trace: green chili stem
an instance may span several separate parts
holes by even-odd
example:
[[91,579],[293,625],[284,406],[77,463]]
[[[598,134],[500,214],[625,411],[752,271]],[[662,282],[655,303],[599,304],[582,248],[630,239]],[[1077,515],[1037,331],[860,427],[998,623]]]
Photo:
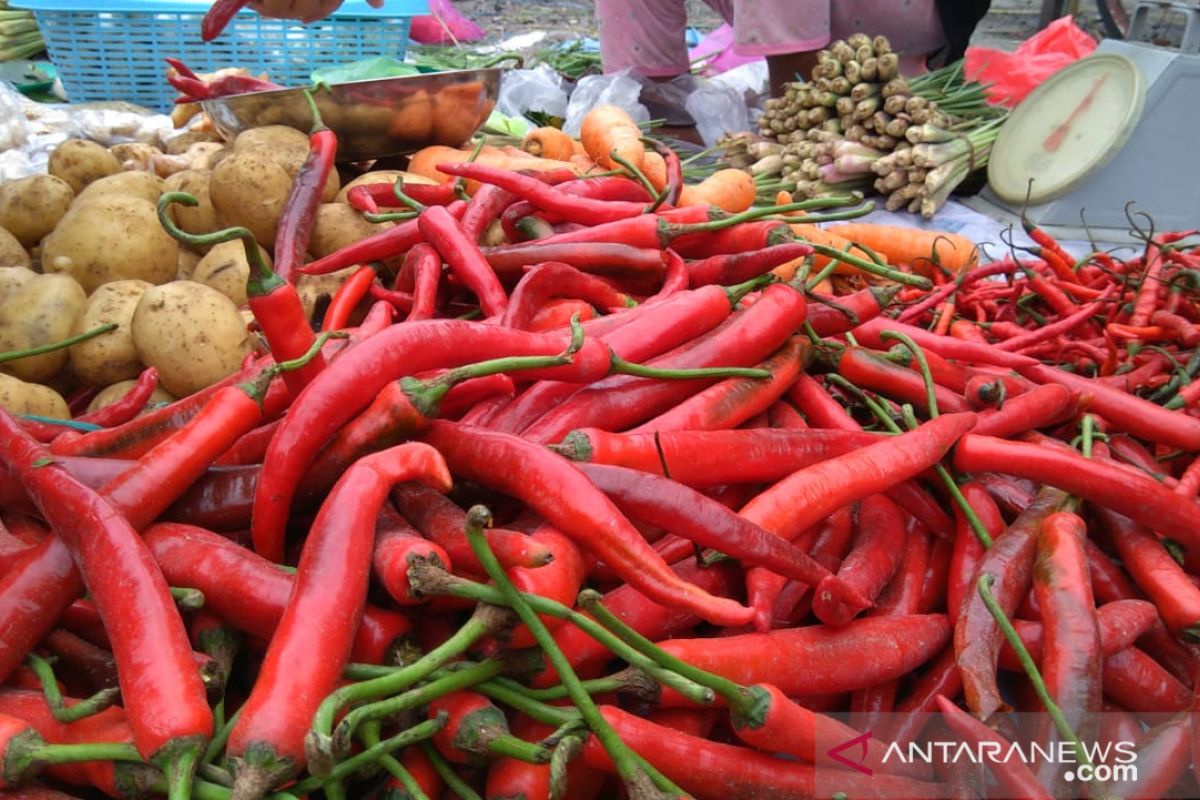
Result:
[[60,419],[32,414],[14,414],[17,418],[31,421],[36,423],[61,426],[67,429],[78,430],[84,432],[88,432],[102,429],[103,426],[69,419]]
[[[646,672],[658,682],[673,689],[699,705],[712,704],[713,692],[671,671],[662,669],[650,659],[638,653],[592,619],[552,600],[532,594],[522,593],[522,599],[538,613],[571,622],[627,663]],[[437,567],[418,564],[410,567],[409,576],[414,585],[432,586],[432,593],[446,594],[498,606],[507,604],[506,598],[497,587],[477,583],[452,575]],[[431,571],[422,575],[422,569]]]
[[444,728],[448,720],[447,715],[440,713],[437,718],[424,721],[394,736],[388,738],[337,764],[327,777],[312,776],[290,787],[290,793],[297,795],[304,795],[321,788],[326,784],[342,780],[363,767],[376,763],[380,756],[429,738]]
[[338,711],[346,706],[396,694],[426,677],[436,669],[458,656],[482,638],[499,630],[505,618],[495,608],[480,608],[454,635],[416,661],[382,676],[342,687],[334,691],[322,702],[314,716],[312,731],[320,736],[328,737],[332,731],[334,718]]
[[167,213],[170,205],[176,203],[191,207],[197,206],[199,202],[195,196],[184,192],[168,192],[161,196],[157,205],[157,214],[161,225],[171,237],[193,249],[200,249],[240,238],[251,273],[247,286],[248,294],[255,296],[265,295],[287,284],[266,264],[253,233],[243,226],[234,226],[206,234],[191,234],[179,228]]
[[[383,754],[379,760],[379,764],[390,774],[401,783],[410,800],[430,800],[410,772],[392,754]],[[360,739],[369,747],[380,743],[379,724],[372,722],[364,725],[360,733]]]
[[577,734],[564,737],[555,746],[552,752],[550,763],[550,800],[556,800],[562,797],[568,785],[567,774],[568,763],[579,754],[585,741],[583,737]]
[[[653,197],[657,195],[657,191],[642,170],[637,166],[618,154],[616,150],[609,153],[610,159],[622,167],[646,189],[649,194]],[[647,209],[648,213],[652,208]]]
[[48,744],[33,751],[33,760],[42,764],[65,764],[86,761],[101,761],[144,762],[136,748],[131,744],[116,742],[98,742],[82,744]]
[[613,353],[610,374],[621,374],[665,380],[688,380],[704,378],[727,378],[731,377],[770,378],[770,372],[762,369],[734,367],[721,367],[682,369],[658,368],[626,361]]
[[[570,697],[590,729],[612,759],[621,778],[629,786],[640,786],[645,773],[632,757],[632,752],[608,723],[581,684],[572,667],[535,611],[513,585],[487,543],[484,530],[491,523],[491,514],[485,507],[476,505],[468,511],[466,534],[471,547],[488,575],[531,633],[564,684],[570,688]],[[685,794],[670,782],[656,783],[659,789],[679,796]]]
[[109,322],[62,340],[24,349],[4,352],[0,353],[0,363],[5,363],[23,358],[35,356],[60,350],[115,330],[119,327],[117,323]]
[[202,749],[200,740],[174,748],[174,752],[157,765],[162,769],[167,781],[167,800],[190,800],[195,776],[195,769],[200,757]]
[[1081,421],[1081,442],[1082,454],[1089,459],[1093,457],[1093,450],[1095,434],[1095,426],[1096,422],[1095,417],[1091,414],[1083,414]]
[[399,222],[408,221],[414,219],[418,216],[417,212],[405,212],[383,213],[363,212],[361,217],[368,222],[375,224],[391,222]]
[[483,798],[461,779],[440,754],[429,742],[423,742],[421,746],[434,768],[445,785],[462,800],[483,800]]
[[476,685],[474,690],[529,716],[534,719],[545,724],[559,726],[580,721],[577,710],[560,706],[553,706],[530,697],[522,686],[520,690],[513,687],[508,679],[498,678]]
[[45,699],[56,721],[66,724],[78,721],[95,714],[112,705],[120,695],[120,690],[116,688],[103,689],[86,699],[70,706],[66,706],[51,664],[47,659],[31,652],[27,657],[27,662],[40,682]]
[[935,383],[925,355],[923,349],[908,335],[899,331],[887,330],[880,333],[880,338],[886,340],[896,340],[906,347],[913,355],[917,361],[926,392],[927,405],[930,418],[935,418],[939,415],[939,411],[936,398]]
[[196,611],[202,609],[205,603],[204,593],[197,589],[185,587],[170,587],[170,592],[175,603],[181,610],[188,611]]
[[241,717],[242,710],[239,708],[237,712],[230,716],[223,725],[217,728],[202,758],[205,763],[212,763],[222,754],[232,731]]

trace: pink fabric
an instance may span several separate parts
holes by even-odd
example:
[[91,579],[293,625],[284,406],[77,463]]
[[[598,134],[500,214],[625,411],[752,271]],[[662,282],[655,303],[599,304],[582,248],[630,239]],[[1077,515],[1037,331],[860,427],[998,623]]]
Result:
[[[835,38],[843,38],[858,31],[874,35],[886,35],[898,52],[922,55],[938,50],[946,43],[934,0],[704,0],[735,28],[735,52],[745,56],[767,56],[821,49]],[[634,73],[652,77],[680,75],[690,69],[684,35],[687,23],[683,0],[596,0],[604,71],[609,72],[631,69]]]

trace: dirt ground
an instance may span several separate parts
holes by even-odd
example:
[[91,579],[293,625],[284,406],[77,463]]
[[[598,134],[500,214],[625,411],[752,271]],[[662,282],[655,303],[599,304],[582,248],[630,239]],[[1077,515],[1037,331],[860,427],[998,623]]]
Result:
[[[594,12],[594,3],[589,0],[457,0],[456,5],[464,14],[478,23],[487,31],[489,41],[500,40],[509,36],[536,30],[546,31],[550,40],[559,41],[596,35],[597,27]],[[1036,31],[1041,0],[993,0],[991,11],[976,30],[974,43],[1009,50]],[[721,25],[721,19],[701,0],[687,0],[690,24],[702,32]],[[1080,0],[1079,24],[1091,33],[1098,32],[1094,0]]]

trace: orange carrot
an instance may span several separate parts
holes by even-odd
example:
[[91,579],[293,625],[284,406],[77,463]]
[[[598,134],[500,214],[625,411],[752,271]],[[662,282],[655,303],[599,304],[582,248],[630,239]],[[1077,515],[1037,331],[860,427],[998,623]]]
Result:
[[888,262],[895,265],[909,264],[915,272],[929,276],[935,270],[934,261],[955,274],[973,265],[978,261],[978,251],[974,243],[963,235],[896,226],[862,223],[847,223],[829,227],[829,231],[872,249],[885,257]]
[[[485,146],[476,158],[476,162],[490,166],[515,170],[549,171],[566,168],[580,175],[585,169],[570,161],[562,161],[534,157],[515,149],[508,153],[505,149]],[[441,184],[451,180],[450,176],[437,170],[437,165],[464,162],[470,157],[472,149],[434,145],[423,148],[410,156],[408,171],[431,179]],[[478,184],[474,181],[466,181],[467,192],[473,192]]]
[[667,169],[665,159],[655,151],[647,151],[641,165],[641,170],[656,191],[661,192],[667,184]]
[[613,152],[631,164],[640,166],[644,160],[645,148],[641,141],[641,130],[625,110],[611,105],[598,105],[586,113],[582,121],[580,138],[588,155],[599,164],[609,169],[616,169],[621,166],[610,157]]
[[529,131],[525,136],[522,142],[521,149],[533,156],[567,161],[575,154],[574,141],[571,137],[560,129],[550,126],[544,126]]
[[730,213],[737,213],[747,210],[753,205],[756,195],[756,188],[753,178],[747,172],[737,169],[722,169],[713,174],[700,183],[692,186],[685,185],[681,193],[679,206],[698,205],[712,205]]

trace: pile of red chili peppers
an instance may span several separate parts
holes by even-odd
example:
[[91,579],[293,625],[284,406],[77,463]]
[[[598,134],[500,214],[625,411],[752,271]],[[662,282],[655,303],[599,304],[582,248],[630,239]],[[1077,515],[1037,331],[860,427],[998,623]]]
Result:
[[[836,298],[812,292],[823,275],[773,283],[769,270],[812,252],[775,213],[828,206],[827,200],[731,216],[707,207],[674,208],[681,172],[669,150],[672,184],[658,199],[626,176],[523,175],[465,162],[444,170],[480,185],[466,200],[457,184],[351,192],[351,202],[371,213],[407,205],[390,228],[315,262],[302,263],[313,216],[337,143],[320,124],[280,225],[273,273],[242,228],[195,237],[174,228],[165,209],[191,197],[166,194],[159,213],[170,234],[195,246],[241,238],[252,265],[249,302],[266,346],[238,375],[168,406],[145,409],[154,375],[86,433],[0,418],[0,796],[42,797],[325,798],[698,798],[907,797],[1064,796],[1062,768],[1052,764],[935,765],[889,760],[884,745],[952,732],[964,742],[1131,740],[1138,751],[1139,780],[1091,785],[1092,796],[1155,797],[1195,785],[1191,727],[1200,625],[1200,420],[1194,416],[1197,251],[1186,234],[1151,236],[1141,257],[1072,259],[1040,231],[1038,260],[1006,260],[935,284],[900,267],[840,256],[885,281]],[[293,285],[300,275],[358,266],[313,326]],[[1031,733],[1005,720],[1015,707],[1045,722]],[[827,754],[829,744],[861,742],[854,764]],[[478,244],[493,222],[509,232],[510,245]]]

